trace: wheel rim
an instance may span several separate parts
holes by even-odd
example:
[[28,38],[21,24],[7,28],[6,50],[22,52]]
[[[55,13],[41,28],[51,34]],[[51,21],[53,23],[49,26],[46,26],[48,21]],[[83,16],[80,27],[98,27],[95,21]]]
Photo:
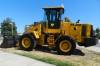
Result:
[[60,50],[64,52],[66,52],[70,51],[72,46],[70,42],[66,40],[62,41],[60,43]]
[[29,48],[31,44],[31,42],[29,38],[23,38],[22,41],[22,46],[25,48]]

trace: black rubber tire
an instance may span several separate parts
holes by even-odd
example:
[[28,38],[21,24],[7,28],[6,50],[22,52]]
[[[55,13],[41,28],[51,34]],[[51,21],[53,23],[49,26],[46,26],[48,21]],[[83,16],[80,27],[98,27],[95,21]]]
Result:
[[[63,36],[59,38],[56,43],[56,49],[58,54],[61,55],[70,55],[73,51],[74,49],[75,51],[76,45],[74,41],[75,40],[73,40],[69,37]],[[69,41],[71,45],[71,49],[67,52],[63,52],[60,48],[60,42],[63,41],[65,40]]]
[[[22,50],[28,51],[32,51],[35,47],[35,41],[31,35],[27,34],[23,35],[22,35],[19,40],[19,48]],[[24,38],[29,38],[31,42],[30,46],[27,48],[23,47],[22,42],[23,37]]]

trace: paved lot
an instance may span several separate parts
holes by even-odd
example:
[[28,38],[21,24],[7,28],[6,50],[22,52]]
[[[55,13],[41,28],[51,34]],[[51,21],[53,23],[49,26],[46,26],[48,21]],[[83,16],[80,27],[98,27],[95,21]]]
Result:
[[26,57],[13,54],[7,53],[0,51],[0,66],[53,66],[53,65],[42,62],[28,58]]

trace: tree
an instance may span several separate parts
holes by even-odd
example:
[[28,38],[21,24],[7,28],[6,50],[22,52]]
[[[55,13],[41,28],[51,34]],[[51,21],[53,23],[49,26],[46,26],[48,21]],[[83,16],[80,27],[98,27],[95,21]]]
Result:
[[65,17],[64,20],[66,22],[71,22],[71,20],[67,17]]
[[3,21],[1,24],[1,35],[6,36],[12,36],[17,35],[17,28],[15,24],[16,23],[12,21],[11,18],[7,18],[4,20]]
[[99,33],[100,31],[100,29],[98,28],[96,28],[96,33]]
[[96,28],[96,30],[94,30],[95,34],[96,37],[100,39],[100,28]]

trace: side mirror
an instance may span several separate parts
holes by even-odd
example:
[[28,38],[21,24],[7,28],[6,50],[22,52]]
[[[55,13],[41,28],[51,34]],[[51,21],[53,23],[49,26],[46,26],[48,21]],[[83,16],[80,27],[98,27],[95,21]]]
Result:
[[76,23],[80,23],[80,20],[77,20]]

